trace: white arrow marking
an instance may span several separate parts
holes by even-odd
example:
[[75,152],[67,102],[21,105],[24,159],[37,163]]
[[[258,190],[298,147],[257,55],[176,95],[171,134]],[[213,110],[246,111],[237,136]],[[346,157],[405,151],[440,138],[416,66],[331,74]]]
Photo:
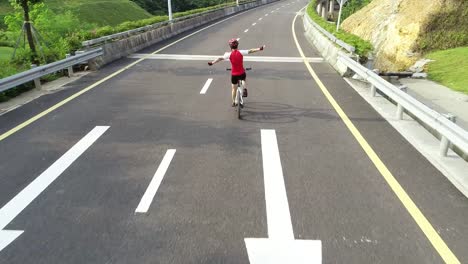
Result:
[[208,89],[213,80],[212,78],[209,78],[206,82],[201,91],[200,90],[200,94],[206,94],[206,92]]
[[22,231],[18,231],[2,230],[18,215],[38,196],[54,181],[102,135],[109,127],[107,126],[97,126],[84,137],[40,175],[4,206],[0,210],[0,251],[2,250],[24,232]]
[[320,240],[295,240],[291,220],[281,163],[275,130],[261,130],[261,138],[264,176],[265,194],[267,216],[268,234],[269,238],[246,238],[245,241],[249,258],[251,264],[266,263],[322,263],[322,248]]
[[150,183],[141,200],[134,213],[147,213],[157,191],[171,162],[176,151],[175,149],[169,149],[166,153]]

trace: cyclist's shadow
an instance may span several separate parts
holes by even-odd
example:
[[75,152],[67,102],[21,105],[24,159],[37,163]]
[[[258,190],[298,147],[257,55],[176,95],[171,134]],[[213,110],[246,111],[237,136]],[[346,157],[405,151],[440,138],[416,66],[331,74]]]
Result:
[[335,114],[331,114],[331,109],[315,109],[299,108],[286,104],[279,103],[261,102],[255,102],[249,101],[244,108],[241,113],[241,119],[244,121],[260,123],[290,123],[297,122],[300,118],[304,117],[331,120],[340,120],[339,116]]

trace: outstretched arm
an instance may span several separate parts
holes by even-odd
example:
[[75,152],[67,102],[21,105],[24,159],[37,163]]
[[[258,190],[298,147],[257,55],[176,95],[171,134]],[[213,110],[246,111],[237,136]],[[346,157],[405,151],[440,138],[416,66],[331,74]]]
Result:
[[261,46],[261,47],[253,49],[250,49],[248,52],[249,54],[261,51],[263,51],[266,46],[264,45]]
[[215,60],[211,62],[208,62],[208,65],[211,66],[214,64],[220,62],[218,61],[222,61],[225,59],[222,57],[220,57]]

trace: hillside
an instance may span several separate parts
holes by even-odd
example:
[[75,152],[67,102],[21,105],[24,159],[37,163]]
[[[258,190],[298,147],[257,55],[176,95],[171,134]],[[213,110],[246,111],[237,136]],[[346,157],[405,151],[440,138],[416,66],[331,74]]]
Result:
[[376,56],[376,68],[387,71],[405,70],[428,51],[452,48],[468,45],[468,1],[462,0],[373,0],[370,4],[348,18],[342,24],[342,28],[369,41],[374,45]]
[[[137,20],[147,18],[151,16],[149,13],[133,2],[129,0],[45,0],[46,5],[54,11],[58,12],[70,10],[83,22],[94,23],[101,26],[104,25],[116,25],[126,21]],[[12,11],[7,0],[0,0],[0,17],[3,17],[7,13]]]

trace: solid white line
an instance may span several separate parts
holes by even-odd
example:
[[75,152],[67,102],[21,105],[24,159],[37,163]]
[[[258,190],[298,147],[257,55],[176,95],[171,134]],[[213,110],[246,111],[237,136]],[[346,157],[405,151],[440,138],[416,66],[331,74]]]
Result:
[[20,192],[13,199],[0,209],[0,231],[4,228],[18,215],[55,180],[99,138],[109,127],[107,126],[97,126],[56,161],[33,181]]
[[268,236],[271,239],[289,239],[294,240],[294,235],[291,220],[288,202],[283,175],[282,167],[279,152],[275,130],[261,130],[261,140],[264,178],[266,206],[267,214]]
[[201,91],[200,90],[200,94],[205,94],[208,89],[210,85],[213,80],[212,78],[209,78],[206,82]]
[[166,153],[155,174],[135,211],[135,213],[146,213],[148,210],[159,187],[167,170],[176,151],[175,149],[169,149]]
[[247,29],[243,32],[246,33],[250,30],[248,29]]
[[[145,57],[146,59],[167,60],[177,60],[198,61],[213,60],[220,57],[219,55],[197,55],[185,54],[187,55],[181,54],[155,54],[151,55],[143,54],[133,54],[127,57],[132,58],[138,58]],[[284,62],[299,63],[303,63],[304,59],[301,57],[280,57],[258,56],[245,56],[243,61],[268,62]],[[324,61],[324,59],[320,57],[309,57],[305,59],[312,63],[319,63]]]
[[253,23],[252,26],[255,26],[256,24],[257,23]]

